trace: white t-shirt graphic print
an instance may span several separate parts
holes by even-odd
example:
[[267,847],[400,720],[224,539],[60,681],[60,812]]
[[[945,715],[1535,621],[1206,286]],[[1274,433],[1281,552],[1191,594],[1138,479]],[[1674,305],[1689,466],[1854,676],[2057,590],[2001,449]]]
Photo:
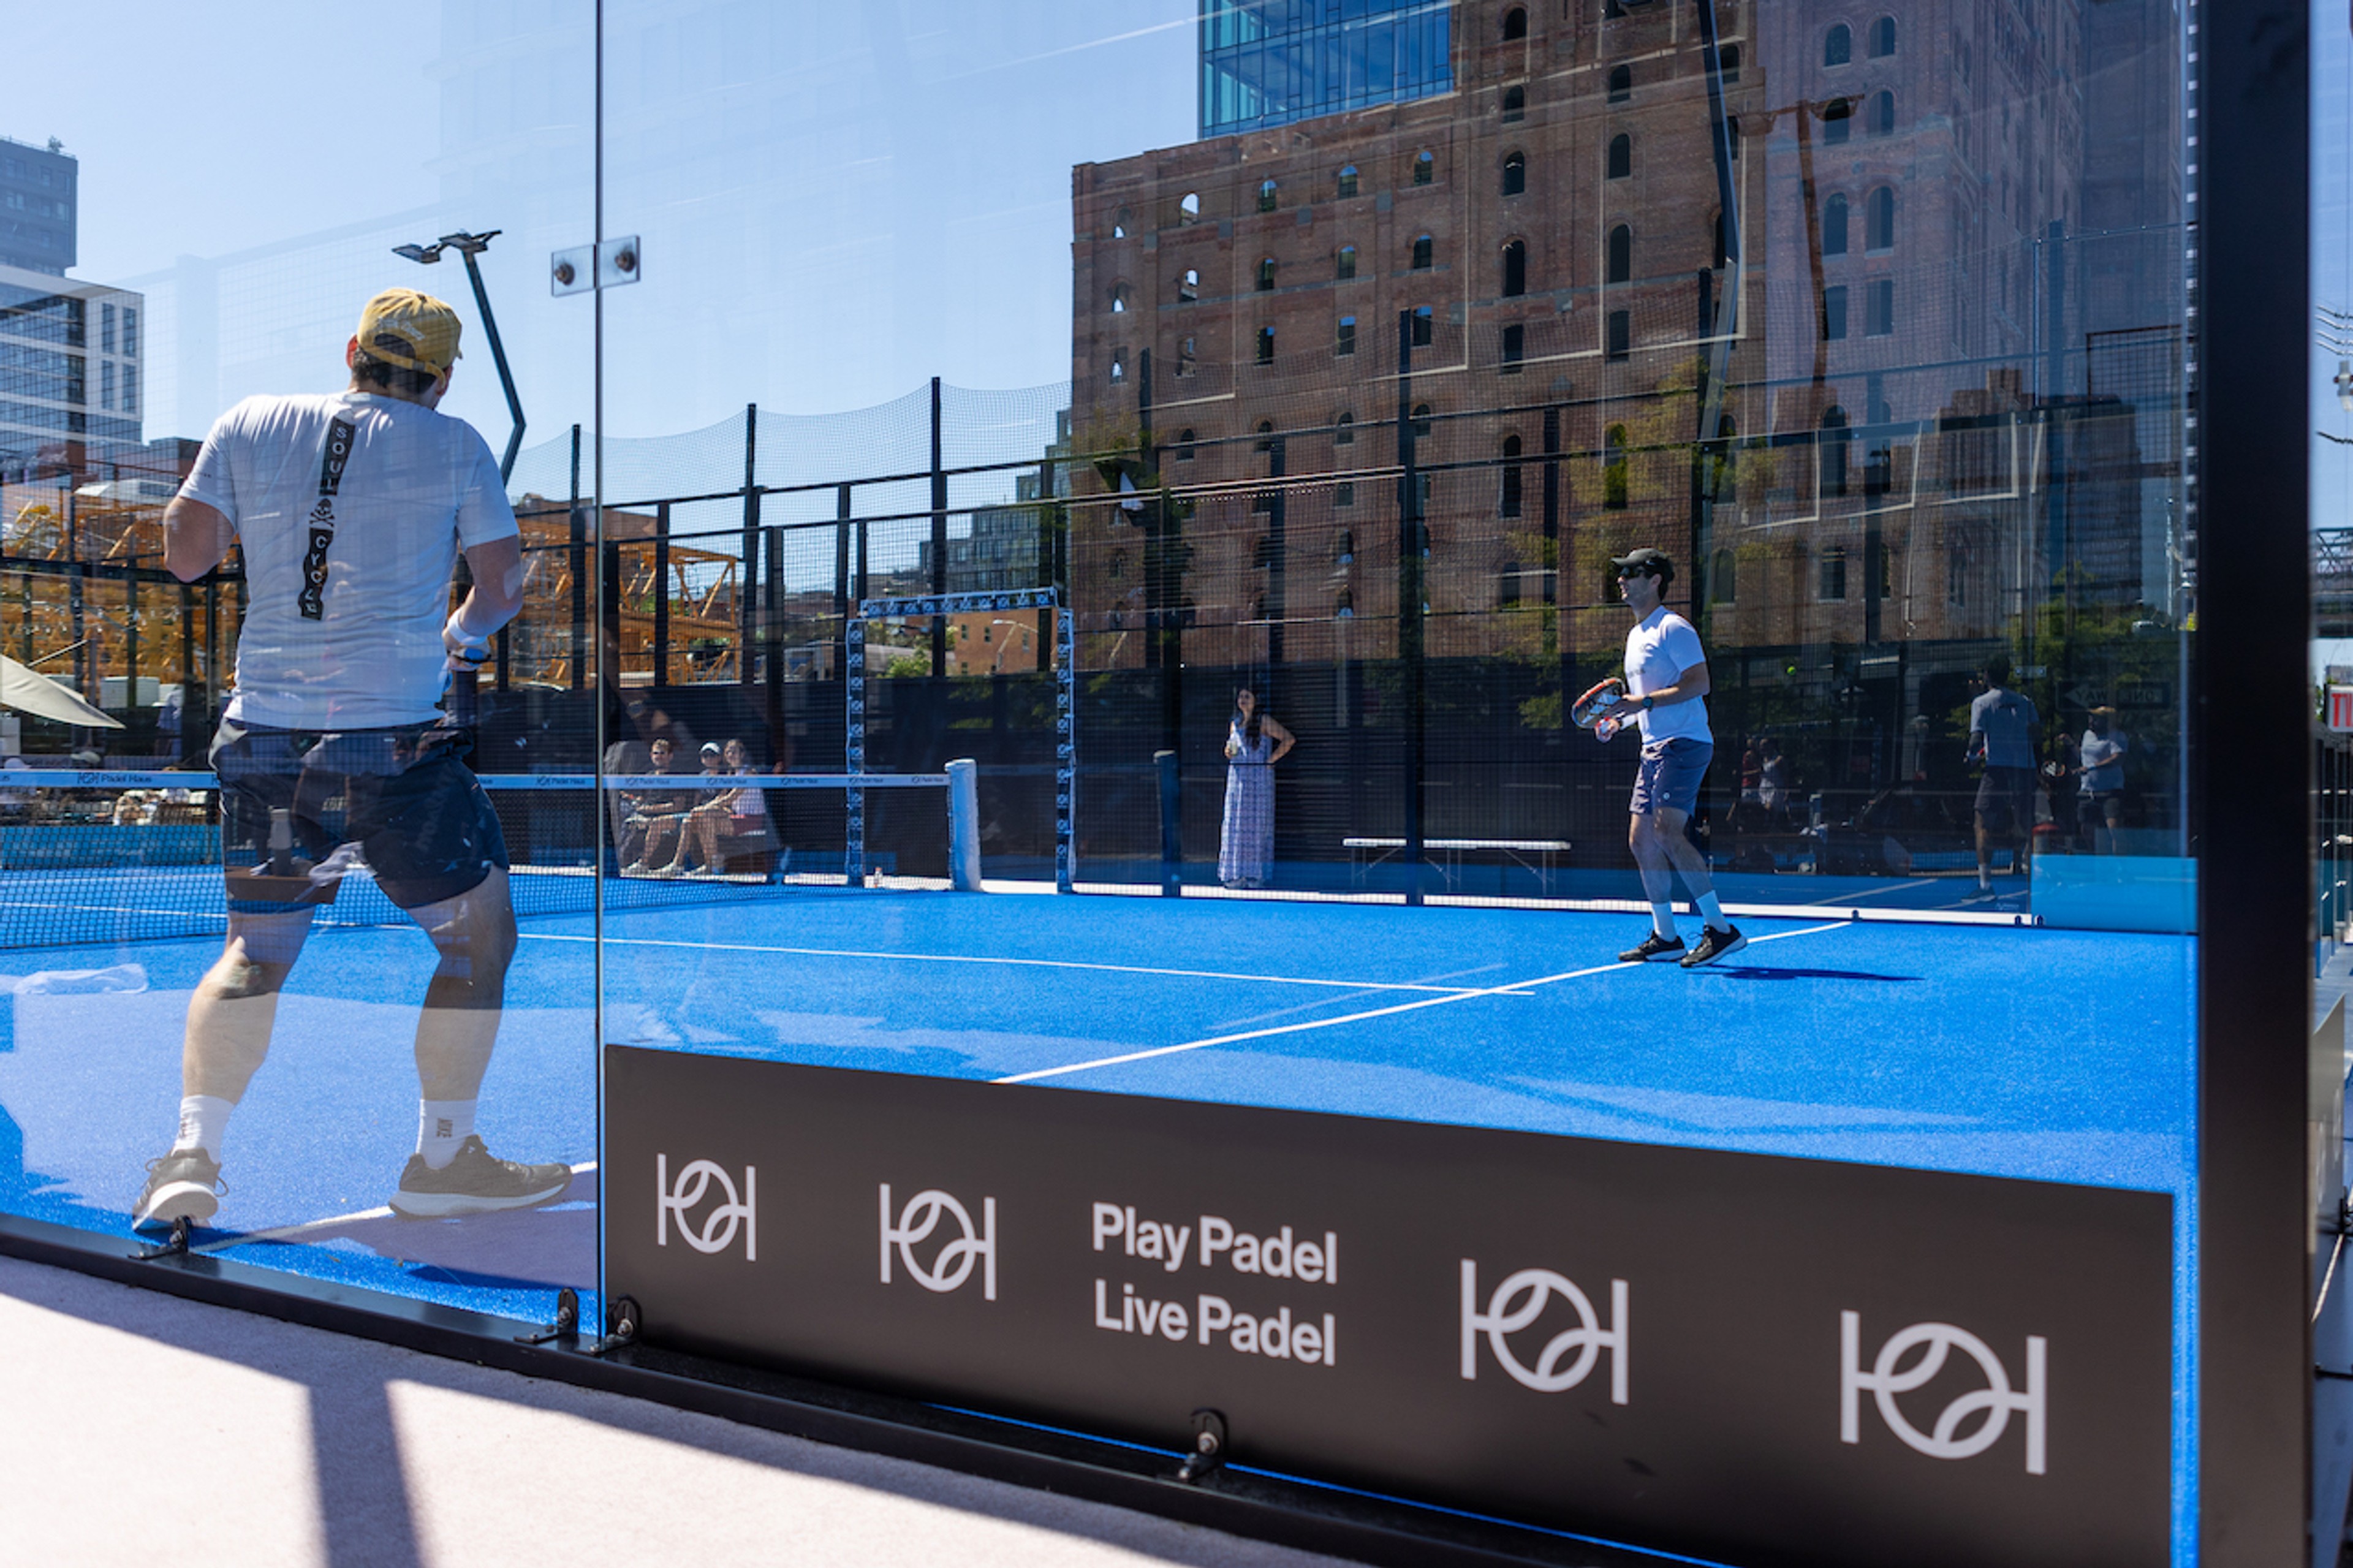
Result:
[[[464,422],[398,398],[349,392],[329,395],[258,396],[241,402],[216,421],[180,494],[216,508],[230,521],[245,562],[248,600],[237,647],[236,690],[224,716],[245,724],[340,731],[432,721],[445,684],[441,628],[448,614],[450,580],[459,551],[518,532],[494,459],[480,434]],[[329,462],[329,444],[339,425],[348,431],[339,467]],[[315,596],[306,606],[306,563],[324,568]],[[326,537],[313,563],[314,523]]]
[[[1677,684],[1684,672],[1704,662],[1704,652],[1695,628],[1683,617],[1662,606],[1636,624],[1627,636],[1625,664],[1630,695],[1635,699]],[[1683,738],[1713,743],[1704,698],[1653,709],[1638,716],[1645,743]]]

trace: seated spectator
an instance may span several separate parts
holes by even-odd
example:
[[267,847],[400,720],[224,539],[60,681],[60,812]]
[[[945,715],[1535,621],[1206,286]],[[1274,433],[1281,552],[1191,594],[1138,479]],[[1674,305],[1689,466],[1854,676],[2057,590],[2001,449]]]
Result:
[[[625,814],[617,839],[625,875],[647,875],[673,858],[680,846],[681,826],[695,798],[691,792],[657,790],[620,791]],[[612,767],[615,773],[644,771],[663,775],[676,771],[674,742],[662,736],[653,741],[648,752],[649,765],[644,769]]]
[[[769,850],[774,845],[764,791],[754,783],[723,791],[696,806],[685,816],[678,855],[657,874],[668,876],[686,875],[688,851],[693,851],[704,874],[719,874],[730,856]],[[745,745],[739,740],[729,740],[721,754],[729,776],[754,776]]]

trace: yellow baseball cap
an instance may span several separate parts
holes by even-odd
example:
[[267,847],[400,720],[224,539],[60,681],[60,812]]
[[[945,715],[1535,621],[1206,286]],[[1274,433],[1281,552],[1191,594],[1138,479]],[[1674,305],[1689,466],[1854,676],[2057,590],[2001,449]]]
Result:
[[461,324],[453,309],[443,300],[413,289],[395,288],[377,294],[364,307],[355,336],[359,349],[376,359],[406,368],[420,370],[438,376],[448,373],[459,357]]

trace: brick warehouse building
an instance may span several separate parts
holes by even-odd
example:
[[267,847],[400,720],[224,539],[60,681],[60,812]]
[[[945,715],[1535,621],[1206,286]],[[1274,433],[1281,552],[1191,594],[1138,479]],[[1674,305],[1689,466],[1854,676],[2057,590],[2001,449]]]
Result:
[[[1772,650],[1753,662],[1804,685],[1883,681],[1888,729],[1921,711],[1924,682],[2037,622],[2051,596],[2108,609],[2167,605],[2179,525],[2156,500],[2179,449],[2179,344],[2148,311],[2150,272],[2178,273],[2179,238],[2138,226],[2103,189],[2146,189],[2145,164],[2179,163],[2144,83],[2104,83],[2099,33],[2164,26],[2154,0],[2086,7],[1916,0],[1721,6],[1713,60],[1694,5],[1662,0],[1467,0],[1454,8],[1451,92],[1214,139],[1074,170],[1073,434],[1081,450],[1133,449],[1140,477],[1183,498],[1176,518],[1082,500],[1072,514],[1071,574],[1092,665],[1143,668],[1173,655],[1146,628],[1180,625],[1184,663],[1242,668],[1393,655],[1400,581],[1398,317],[1413,311],[1407,403],[1424,496],[1426,657],[1608,668],[1624,635],[1623,613],[1605,601],[1607,556],[1648,542],[1677,557],[1713,647]],[[1721,233],[1714,65],[1738,232]]]

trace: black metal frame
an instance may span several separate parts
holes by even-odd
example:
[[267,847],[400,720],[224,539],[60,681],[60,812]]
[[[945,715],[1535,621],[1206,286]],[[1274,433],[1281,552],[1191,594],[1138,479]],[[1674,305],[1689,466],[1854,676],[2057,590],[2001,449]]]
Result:
[[2191,440],[2199,621],[2191,672],[2189,818],[2199,837],[2199,1526],[2205,1568],[2292,1563],[2307,1557],[2311,1386],[2305,1135],[2311,947],[2307,898],[2311,763],[2306,681],[2308,590],[2309,14],[2294,0],[2201,0],[2191,7],[2189,183],[2191,193]]

